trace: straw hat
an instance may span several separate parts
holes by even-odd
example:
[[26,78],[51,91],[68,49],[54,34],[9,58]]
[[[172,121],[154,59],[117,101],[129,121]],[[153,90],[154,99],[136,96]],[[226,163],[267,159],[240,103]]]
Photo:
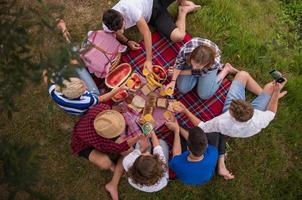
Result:
[[103,137],[108,139],[117,137],[118,136],[125,130],[125,120],[122,114],[114,110],[105,110],[97,115],[94,121],[94,127],[97,133],[98,134]]
[[63,83],[65,87],[60,88],[60,86],[57,86],[56,88],[57,90],[62,92],[64,96],[68,98],[69,99],[74,99],[79,97],[87,90],[87,86],[86,85],[83,81],[78,78],[72,77],[74,78],[70,78],[70,81],[66,80],[63,81]]

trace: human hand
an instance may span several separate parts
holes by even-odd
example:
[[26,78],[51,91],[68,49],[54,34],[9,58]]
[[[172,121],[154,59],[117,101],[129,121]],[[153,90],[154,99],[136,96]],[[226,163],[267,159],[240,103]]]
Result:
[[168,129],[172,130],[174,133],[179,132],[179,128],[180,130],[179,125],[176,119],[175,121],[171,122],[173,121],[166,122],[165,125],[166,125]]
[[152,61],[146,60],[144,64],[144,68],[145,68],[150,72],[154,71],[153,70],[153,68]]
[[145,152],[150,145],[149,140],[148,142],[149,137],[148,137],[144,136],[146,137],[141,138],[139,142],[140,146],[140,150],[141,152]]
[[175,89],[175,85],[176,81],[172,81],[164,87],[167,89],[170,88],[172,89],[172,94],[173,94]]
[[285,79],[285,81],[281,83],[275,82],[274,81],[274,85],[273,87],[274,93],[277,93],[278,95],[279,100],[281,98],[287,94],[287,91],[285,91],[281,92],[281,91],[287,82],[287,79]]
[[141,47],[137,42],[130,40],[127,42],[127,44],[131,50],[136,50],[141,49]]
[[57,25],[58,28],[64,33],[67,29],[65,21],[63,19],[59,19]]
[[184,105],[180,102],[178,102],[178,106],[174,106],[173,109],[174,111],[179,113],[183,113],[187,112],[188,109],[184,106],[186,105]]

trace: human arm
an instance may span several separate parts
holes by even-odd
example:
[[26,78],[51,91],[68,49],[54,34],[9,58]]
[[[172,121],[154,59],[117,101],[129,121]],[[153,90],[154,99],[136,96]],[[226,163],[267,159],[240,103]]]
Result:
[[98,98],[99,102],[105,102],[107,101],[117,93],[124,88],[122,87],[117,87],[115,88],[109,92],[99,96]]
[[153,147],[155,147],[160,145],[159,142],[158,138],[154,131],[152,131],[151,136],[152,143]]
[[283,97],[283,96],[287,93],[283,92],[284,95],[279,95],[283,93],[280,93],[282,89],[286,83],[288,81],[285,81],[281,84],[276,82],[274,86],[273,92],[269,103],[267,109],[268,110],[275,113],[277,112],[279,98]]
[[173,148],[172,153],[173,151],[173,157],[181,154],[182,148],[181,150],[180,135],[180,130],[177,120],[173,121],[175,122],[170,121],[165,123],[165,124],[168,128],[174,132],[174,137]]
[[193,114],[180,102],[180,106],[175,107],[174,110],[177,112],[185,114],[193,124],[194,126],[198,126],[202,121]]
[[119,41],[127,45],[132,50],[137,50],[141,48],[139,44],[136,42],[127,38],[122,32],[116,32],[117,38]]
[[137,22],[137,24],[136,24],[141,34],[143,35],[145,47],[146,53],[146,60],[144,64],[144,67],[148,67],[146,68],[150,71],[152,71],[152,41],[151,32],[149,28],[147,23],[143,17],[141,17]]

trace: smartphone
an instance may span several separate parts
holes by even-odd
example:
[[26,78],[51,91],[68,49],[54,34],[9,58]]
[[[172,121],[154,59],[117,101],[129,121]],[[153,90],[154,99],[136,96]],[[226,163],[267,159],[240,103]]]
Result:
[[285,81],[285,80],[280,72],[274,69],[273,70],[269,72],[271,76],[272,76],[275,81],[276,79],[276,82],[281,83]]

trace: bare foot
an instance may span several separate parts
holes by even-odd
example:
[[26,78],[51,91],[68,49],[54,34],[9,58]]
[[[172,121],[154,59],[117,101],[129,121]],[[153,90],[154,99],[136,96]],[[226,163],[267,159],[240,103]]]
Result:
[[280,93],[278,97],[279,99],[283,97],[287,94],[287,91],[284,91]]
[[202,7],[199,5],[197,5],[193,4],[195,5],[183,6],[179,6],[179,11],[185,13],[185,14],[196,11]]
[[228,74],[235,74],[239,72],[239,70],[238,70],[231,65],[230,63],[226,63],[224,67],[225,68],[226,68]]
[[109,192],[112,199],[113,200],[118,200],[118,191],[117,187],[113,186],[110,182],[106,184],[105,187],[106,191]]
[[228,170],[224,167],[219,167],[218,172],[218,174],[224,178],[226,180],[230,180],[235,178],[235,176]]

